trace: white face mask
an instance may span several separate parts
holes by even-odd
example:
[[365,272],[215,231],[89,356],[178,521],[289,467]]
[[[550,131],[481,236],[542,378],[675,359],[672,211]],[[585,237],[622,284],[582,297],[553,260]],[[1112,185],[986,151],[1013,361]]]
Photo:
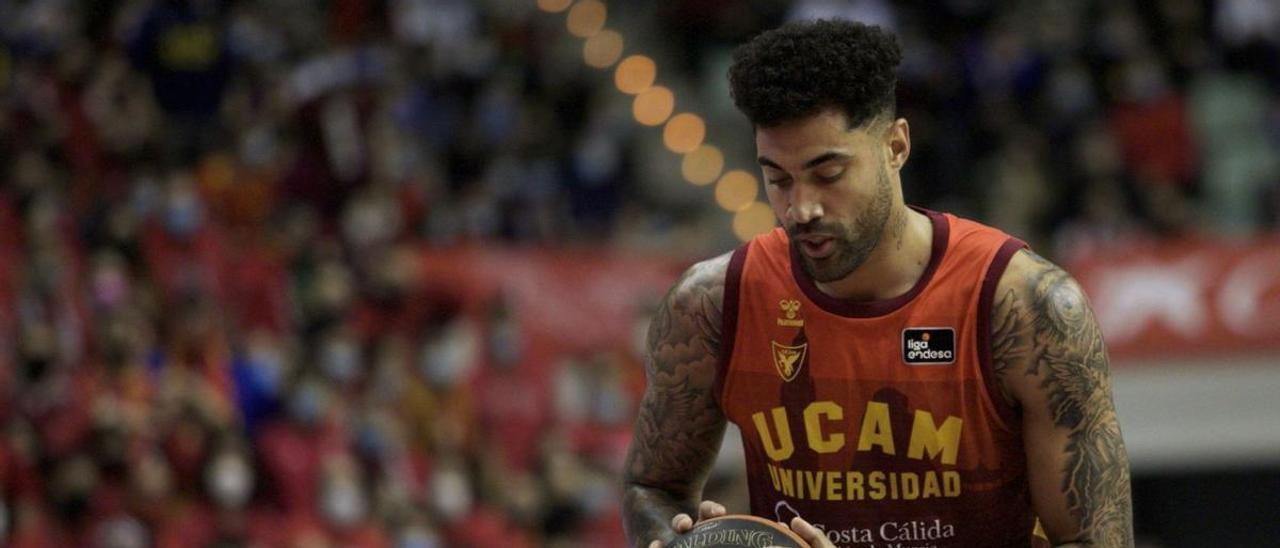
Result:
[[607,511],[614,498],[612,485],[607,481],[602,478],[593,478],[582,491],[578,497],[582,505],[589,513],[594,514]]
[[313,425],[321,419],[327,405],[328,396],[316,381],[303,381],[307,383],[296,388],[291,396],[290,403],[290,410],[293,418],[307,425]]
[[631,403],[619,386],[613,385],[606,385],[597,391],[595,395],[593,414],[600,422],[608,424],[620,424],[628,420],[628,410]]
[[449,522],[454,522],[466,516],[471,510],[473,503],[473,495],[467,479],[461,471],[454,469],[445,469],[437,472],[431,483],[431,503],[444,521]]
[[196,232],[203,223],[203,214],[202,205],[191,184],[182,184],[172,188],[167,196],[165,217],[166,225],[171,232],[180,236],[188,236]]
[[145,548],[148,544],[148,534],[146,528],[137,519],[127,515],[123,515],[109,520],[99,526],[97,533],[97,545],[112,548]]
[[474,366],[477,343],[477,337],[471,325],[459,319],[450,325],[433,340],[429,340],[423,347],[420,364],[422,373],[433,385],[450,386],[464,379]]
[[324,490],[321,503],[323,515],[332,523],[340,527],[348,527],[357,523],[364,518],[367,508],[367,504],[363,492],[355,482],[348,480],[336,480],[329,483]]
[[241,508],[249,499],[252,493],[254,480],[252,470],[241,456],[233,454],[222,454],[213,461],[207,470],[205,478],[207,487],[215,501],[221,506],[227,508]]
[[580,366],[575,363],[569,363],[558,373],[554,381],[555,397],[555,405],[558,415],[565,420],[572,421],[581,420],[587,417],[589,402],[592,396],[589,384]]
[[396,548],[437,548],[441,546],[441,542],[438,536],[435,532],[425,528],[419,527],[414,527],[401,532],[396,542]]
[[343,338],[336,338],[327,342],[324,346],[324,352],[321,359],[321,365],[325,373],[332,379],[341,383],[349,382],[357,376],[361,367],[359,351],[352,342]]

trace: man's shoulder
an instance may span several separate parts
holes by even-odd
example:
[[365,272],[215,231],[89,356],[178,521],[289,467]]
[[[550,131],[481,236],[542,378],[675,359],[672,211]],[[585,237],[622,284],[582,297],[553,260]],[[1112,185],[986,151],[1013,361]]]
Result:
[[1050,290],[1067,290],[1074,293],[1084,293],[1080,287],[1065,269],[1027,248],[1022,248],[1012,255],[997,287],[998,292],[1013,291],[1034,296]]
[[654,315],[649,327],[647,364],[650,376],[667,374],[676,369],[698,372],[699,386],[709,387],[714,379],[715,365],[721,345],[721,333],[726,276],[733,253],[728,253],[695,263],[689,267],[672,287]]
[[677,304],[692,299],[696,300],[712,297],[718,302],[722,300],[726,277],[729,270],[733,252],[730,252],[699,261],[688,267],[673,285],[668,293],[667,300],[670,304]]
[[717,282],[722,283],[729,269],[732,258],[735,252],[730,251],[695,263],[686,269],[676,286],[688,286],[692,287],[709,285]]
[[935,211],[922,208],[914,208],[919,212],[923,213],[935,222],[935,227],[941,226],[945,228],[947,237],[950,246],[982,248],[993,244],[997,245],[1011,239],[1021,241],[999,228],[974,219],[950,212]]

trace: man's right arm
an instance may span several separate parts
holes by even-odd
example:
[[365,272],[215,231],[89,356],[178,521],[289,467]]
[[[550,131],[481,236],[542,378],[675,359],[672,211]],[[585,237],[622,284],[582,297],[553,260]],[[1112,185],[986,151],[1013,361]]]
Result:
[[667,543],[673,539],[672,517],[683,512],[696,517],[703,484],[713,463],[724,433],[726,422],[713,394],[719,357],[721,322],[725,280],[730,255],[726,254],[692,266],[669,292],[656,312],[649,328],[646,364],[646,389],[638,411],[633,438],[624,469],[624,522],[629,543],[634,546],[646,546],[655,539]]

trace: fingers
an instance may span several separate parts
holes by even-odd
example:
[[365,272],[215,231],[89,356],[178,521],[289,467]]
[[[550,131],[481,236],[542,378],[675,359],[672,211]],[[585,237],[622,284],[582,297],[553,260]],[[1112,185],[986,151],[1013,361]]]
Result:
[[800,517],[794,517],[788,526],[809,544],[814,548],[824,548],[833,546],[822,531],[805,520]]
[[673,517],[671,521],[672,529],[678,534],[683,534],[688,532],[693,527],[694,523],[693,519],[688,514],[680,513]]
[[727,512],[726,508],[722,505],[713,501],[705,500],[700,503],[698,511],[699,515],[699,521],[724,516]]
[[653,540],[648,546],[647,548],[663,548],[663,543],[659,540]]
[[[724,506],[716,502],[707,500],[703,501],[699,504],[697,522],[726,515],[727,511]],[[674,516],[671,520],[671,526],[675,533],[682,535],[690,531],[696,523],[692,517],[685,513],[681,513]],[[655,545],[651,543],[648,548],[655,548]],[[661,548],[661,544],[657,544],[656,548]]]

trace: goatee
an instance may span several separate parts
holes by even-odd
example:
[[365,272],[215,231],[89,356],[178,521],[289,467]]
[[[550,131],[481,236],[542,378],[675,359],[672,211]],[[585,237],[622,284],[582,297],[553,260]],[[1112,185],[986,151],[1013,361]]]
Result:
[[[880,242],[892,210],[891,185],[886,173],[881,172],[878,178],[875,198],[868,209],[849,226],[819,219],[803,224],[793,224],[785,226],[793,253],[800,258],[801,265],[806,274],[817,283],[829,283],[844,279],[865,263]],[[824,258],[814,258],[805,254],[800,247],[799,237],[814,234],[831,237],[834,250]]]

